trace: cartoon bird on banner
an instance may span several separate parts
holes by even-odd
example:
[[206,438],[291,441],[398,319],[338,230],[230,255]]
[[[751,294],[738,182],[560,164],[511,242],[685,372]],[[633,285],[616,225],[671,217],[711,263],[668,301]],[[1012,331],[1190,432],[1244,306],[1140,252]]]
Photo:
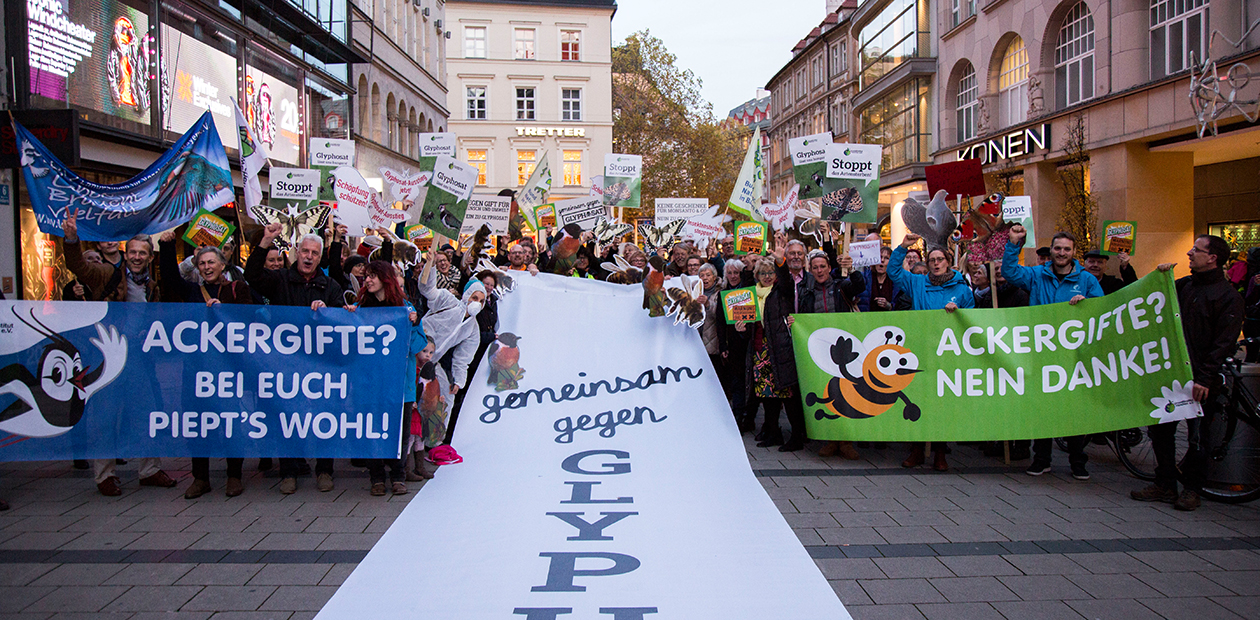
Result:
[[907,198],[904,202],[901,213],[906,226],[910,231],[923,237],[927,248],[946,248],[951,237],[957,226],[957,222],[946,201],[947,192],[939,189],[926,207],[913,198]]
[[1006,197],[1000,193],[993,193],[980,205],[970,210],[959,228],[962,238],[966,240],[974,238],[968,248],[968,254],[971,262],[986,262],[1001,259],[1008,239],[1008,231],[1014,225],[1004,221],[1002,205]]
[[808,337],[807,346],[810,358],[818,368],[831,376],[823,396],[810,392],[805,394],[805,407],[822,406],[814,411],[815,420],[844,418],[854,420],[868,419],[886,412],[900,401],[905,403],[902,413],[904,419],[913,422],[919,420],[922,412],[919,406],[911,402],[904,392],[919,371],[917,356],[908,348],[904,331],[900,327],[887,326],[874,329],[862,340],[846,331],[834,328],[820,328]]
[[20,315],[16,307],[11,310],[19,321],[50,341],[43,349],[35,374],[22,364],[14,363],[0,369],[0,395],[11,394],[18,399],[0,412],[0,431],[27,437],[54,437],[70,431],[80,420],[91,397],[118,377],[127,362],[127,339],[113,327],[107,329],[98,323],[96,327],[98,337],[90,340],[102,353],[103,363],[95,369],[85,368],[78,348],[62,335],[55,332],[35,318],[33,309],[29,312],[30,321]]
[[578,224],[568,224],[562,228],[549,249],[552,257],[551,272],[560,275],[568,275],[575,266],[577,253],[581,246],[581,240],[582,230]]
[[654,255],[648,258],[648,271],[643,280],[644,297],[643,308],[649,310],[649,317],[665,316],[668,296],[663,292],[665,263],[659,255]]
[[490,344],[487,353],[490,363],[490,371],[488,375],[488,384],[496,387],[496,391],[515,390],[526,372],[519,365],[520,352],[518,346],[521,338],[509,332],[500,332],[495,341]]

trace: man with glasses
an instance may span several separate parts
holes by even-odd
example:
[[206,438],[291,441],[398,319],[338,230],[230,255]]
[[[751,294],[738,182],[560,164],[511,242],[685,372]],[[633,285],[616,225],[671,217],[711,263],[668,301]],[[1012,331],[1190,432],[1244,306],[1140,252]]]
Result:
[[[1050,261],[1035,267],[1025,267],[1018,262],[1027,233],[1023,226],[1017,224],[1010,229],[1003,262],[1005,280],[1029,293],[1029,305],[1034,306],[1065,302],[1072,306],[1087,298],[1102,297],[1104,293],[1097,279],[1077,262],[1074,257],[1076,239],[1071,233],[1060,231],[1054,235],[1050,248]],[[1085,466],[1088,460],[1084,450],[1088,438],[1084,436],[1067,437],[1071,473],[1076,480],[1088,480],[1090,476]],[[1052,439],[1044,438],[1033,441],[1033,461],[1026,471],[1028,475],[1039,476],[1051,470]]]
[[[1244,315],[1244,300],[1224,276],[1223,266],[1230,256],[1229,244],[1219,236],[1201,234],[1187,253],[1190,275],[1176,281],[1180,314],[1193,376],[1192,398],[1202,404],[1205,410],[1202,425],[1210,424],[1218,409],[1214,397],[1222,387],[1220,373],[1225,360],[1235,353]],[[1174,421],[1150,426],[1149,431],[1157,463],[1155,484],[1130,493],[1134,500],[1171,502],[1176,510],[1193,511],[1200,505],[1199,495],[1206,469],[1206,455],[1200,444],[1192,442],[1180,466],[1184,491],[1177,493],[1178,467],[1175,451],[1175,437],[1178,423]],[[1191,440],[1201,438],[1202,434],[1193,432],[1198,419],[1186,422]],[[1169,271],[1175,264],[1168,263],[1157,266],[1160,271]]]

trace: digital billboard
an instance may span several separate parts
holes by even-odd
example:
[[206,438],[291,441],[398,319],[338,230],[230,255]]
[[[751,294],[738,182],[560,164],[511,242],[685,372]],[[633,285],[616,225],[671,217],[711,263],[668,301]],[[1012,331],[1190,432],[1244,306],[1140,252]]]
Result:
[[299,89],[252,65],[246,65],[245,95],[242,101],[243,113],[255,132],[256,138],[267,145],[273,160],[295,165],[299,163],[302,140],[300,122],[301,115]]
[[239,144],[232,101],[237,95],[236,81],[237,65],[235,57],[216,49],[166,24],[161,24],[162,44],[162,64],[163,129],[180,135],[194,124],[208,108],[212,113],[217,131],[224,146],[234,150]]
[[151,68],[153,42],[149,19],[145,3],[136,2],[136,7],[120,0],[29,0],[27,25],[30,74],[29,90],[33,97],[66,103],[146,125],[150,125],[151,93]]

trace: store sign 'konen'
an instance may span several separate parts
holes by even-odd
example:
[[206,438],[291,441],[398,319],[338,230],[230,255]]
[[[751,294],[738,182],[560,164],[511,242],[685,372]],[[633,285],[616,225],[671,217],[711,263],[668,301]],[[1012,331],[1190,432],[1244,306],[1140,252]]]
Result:
[[585,129],[580,127],[516,127],[515,129],[518,136],[549,136],[572,137],[585,137]]
[[994,163],[1002,160],[1011,159],[1034,153],[1038,150],[1046,150],[1051,135],[1049,122],[1037,126],[1029,127],[961,148],[958,152],[958,160],[977,158],[984,164]]

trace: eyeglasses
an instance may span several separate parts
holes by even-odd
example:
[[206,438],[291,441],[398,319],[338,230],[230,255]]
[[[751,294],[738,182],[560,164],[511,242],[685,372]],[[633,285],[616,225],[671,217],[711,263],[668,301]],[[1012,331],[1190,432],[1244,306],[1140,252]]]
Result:
[[1209,251],[1198,247],[1193,245],[1190,251],[1193,252],[1205,253],[1205,254],[1209,253]]
[[936,257],[927,259],[928,264],[929,263],[948,262],[948,259],[944,257]]

